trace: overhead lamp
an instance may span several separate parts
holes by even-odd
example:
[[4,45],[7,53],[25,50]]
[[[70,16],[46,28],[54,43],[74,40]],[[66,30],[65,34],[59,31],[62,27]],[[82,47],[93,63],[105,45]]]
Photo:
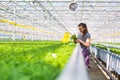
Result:
[[73,11],[77,11],[78,7],[78,4],[74,1],[72,1],[69,5],[69,10],[75,12]]
[[33,5],[35,2],[35,0],[33,0]]

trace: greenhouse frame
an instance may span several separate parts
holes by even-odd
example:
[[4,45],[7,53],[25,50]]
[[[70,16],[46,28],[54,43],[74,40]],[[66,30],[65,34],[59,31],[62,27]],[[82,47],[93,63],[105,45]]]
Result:
[[64,32],[68,32],[71,34],[77,34],[77,26],[80,22],[84,22],[87,23],[89,30],[92,35],[93,40],[98,41],[110,41],[114,42],[119,41],[120,31],[120,26],[119,28],[120,22],[119,23],[120,18],[119,14],[120,10],[120,2],[117,0],[92,0],[88,1],[84,0],[75,0],[78,4],[78,11],[76,12],[71,12],[68,7],[68,5],[72,2],[74,2],[71,0],[57,0],[59,1],[51,0],[5,0],[1,0],[0,3],[0,9],[1,13],[0,14],[1,18],[0,22],[1,20],[0,26],[1,24],[1,38],[8,38],[12,37],[14,39],[22,38],[22,37],[26,36],[26,39],[34,39],[59,40],[63,38]]
[[[120,0],[0,0],[0,70],[1,68],[0,75],[0,79],[5,80],[57,80],[97,80],[120,80]],[[86,23],[89,32],[91,36],[88,42],[90,46],[86,46],[87,40],[85,42],[78,39],[79,30],[78,28],[80,23]],[[78,53],[83,53],[82,45],[90,49],[90,56],[91,69],[89,70],[86,69],[84,56]]]

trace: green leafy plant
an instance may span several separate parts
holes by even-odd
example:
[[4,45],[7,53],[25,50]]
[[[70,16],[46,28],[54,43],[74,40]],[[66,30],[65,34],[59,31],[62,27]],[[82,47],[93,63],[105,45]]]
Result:
[[110,48],[110,51],[113,53],[119,54],[120,56],[120,49],[112,48]]
[[75,42],[73,43],[77,43],[76,40],[77,40],[77,36],[75,34],[71,36],[71,39]]
[[71,39],[76,40],[77,38],[77,36],[75,34],[71,36]]
[[68,44],[64,44],[60,42],[53,41],[47,42],[48,41],[42,42],[27,42],[27,41],[22,43],[20,42],[16,42],[18,43],[13,42],[7,43],[0,43],[0,77],[1,80],[55,80],[57,78],[64,67],[72,52],[75,46],[71,46]]
[[[110,52],[120,55],[120,49],[114,48],[110,48]],[[101,49],[107,50],[107,47],[100,44],[92,44],[92,46],[95,46]]]
[[102,49],[107,50],[107,47],[99,44],[97,44],[96,47],[98,47]]

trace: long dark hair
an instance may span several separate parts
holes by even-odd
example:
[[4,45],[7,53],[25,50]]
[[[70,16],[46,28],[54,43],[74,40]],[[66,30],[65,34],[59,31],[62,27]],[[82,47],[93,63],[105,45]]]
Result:
[[87,32],[88,33],[87,25],[84,23],[80,23],[78,26],[78,27],[81,26],[85,29],[83,33],[83,38]]

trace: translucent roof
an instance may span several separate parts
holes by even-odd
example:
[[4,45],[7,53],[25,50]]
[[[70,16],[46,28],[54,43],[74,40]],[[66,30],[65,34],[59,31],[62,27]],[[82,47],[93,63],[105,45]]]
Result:
[[[104,41],[108,40],[113,42],[117,41],[117,43],[120,39],[119,40],[120,34],[120,0],[15,0],[0,0],[0,19],[3,20],[8,20],[7,22],[1,21],[0,23],[0,27],[1,31],[0,34],[8,34],[8,33],[12,35],[12,33],[16,33],[16,35],[25,35],[35,37],[39,39],[48,39],[59,40],[63,37],[64,33],[65,32],[69,32],[72,34],[77,34],[78,30],[77,29],[77,25],[82,22],[86,23],[88,27],[90,33],[91,33],[93,40],[100,41]],[[71,2],[76,2],[79,6],[77,11],[75,12],[71,12],[68,7]],[[24,25],[25,27],[11,25],[10,22],[11,21],[18,23],[16,24]],[[31,27],[26,27],[26,26],[30,26]]]

